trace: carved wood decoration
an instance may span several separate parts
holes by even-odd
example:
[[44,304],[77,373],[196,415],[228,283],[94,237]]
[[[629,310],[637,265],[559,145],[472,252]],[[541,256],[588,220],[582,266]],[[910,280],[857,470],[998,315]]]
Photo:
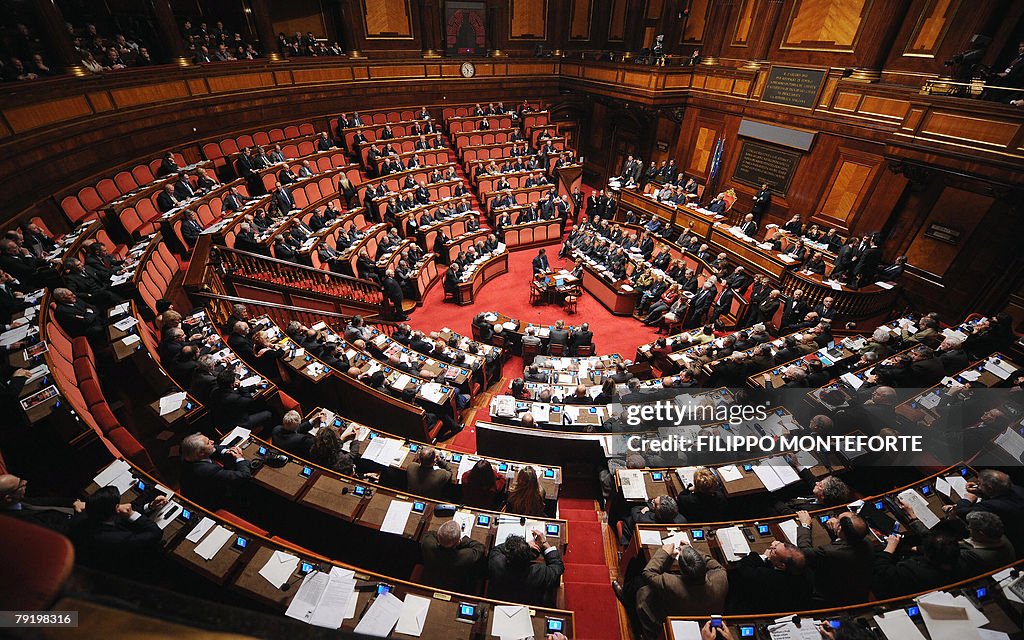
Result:
[[546,39],[547,13],[547,0],[511,0],[510,23],[510,39],[517,40],[541,40]]
[[860,204],[865,200],[874,170],[878,166],[871,163],[869,157],[856,158],[845,154],[840,156],[824,194],[818,207],[821,215],[834,223],[839,222],[844,228],[849,228]]
[[736,26],[731,45],[735,47],[743,47],[747,46],[750,35],[757,3],[756,0],[741,0],[739,8]]
[[591,27],[593,7],[593,0],[573,0],[571,7],[570,34],[569,40],[590,40]]
[[681,39],[680,44],[699,44],[703,42],[705,26],[710,7],[710,0],[689,0],[689,15],[685,24]]
[[813,51],[827,51],[852,53],[860,36],[865,19],[871,8],[872,0],[795,0],[787,23],[784,30],[784,35],[780,48]]
[[408,0],[363,0],[364,13],[363,11],[365,33],[368,39],[412,39],[411,12]]
[[904,57],[918,57],[933,58],[941,44],[961,4],[961,0],[927,0],[925,8],[922,12],[904,52]]
[[717,135],[717,131],[708,127],[703,126],[699,126],[695,138],[686,172],[702,176],[706,176],[707,171]]
[[626,17],[628,8],[628,0],[612,0],[609,19],[608,38],[609,42],[620,42],[624,41],[625,37]]

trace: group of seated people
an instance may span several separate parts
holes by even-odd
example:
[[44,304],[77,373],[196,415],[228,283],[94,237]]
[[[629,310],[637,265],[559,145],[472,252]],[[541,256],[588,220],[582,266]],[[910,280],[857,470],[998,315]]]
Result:
[[506,336],[508,341],[526,344],[543,345],[541,351],[547,353],[551,351],[551,345],[563,345],[566,355],[575,356],[579,346],[593,346],[593,333],[588,322],[583,322],[578,327],[572,326],[566,327],[564,320],[559,319],[549,331],[546,339],[542,339],[533,327],[527,327],[521,336],[508,330],[500,323],[493,323],[488,320],[486,311],[475,315],[472,322],[479,335],[480,341],[489,343],[496,334]]
[[217,20],[211,28],[206,21],[201,21],[196,24],[190,19],[185,19],[182,29],[186,54],[197,64],[228,61],[257,59],[267,50],[263,43],[258,49],[255,43],[246,41],[239,32],[232,32],[226,29],[222,21]]
[[[502,228],[512,225],[524,224],[541,220],[553,220],[558,219],[566,221],[572,208],[565,196],[557,194],[556,189],[552,188],[539,200],[533,202],[524,207],[518,200],[514,190],[507,189],[491,200],[489,214],[491,219],[495,220],[495,226]],[[519,208],[514,218],[505,210]]]
[[473,246],[461,252],[454,258],[446,271],[443,282],[444,291],[456,297],[460,282],[466,282],[470,280],[481,262],[488,257],[498,255],[505,250],[505,245],[500,242],[496,234],[489,234],[486,240],[482,239],[476,241]]
[[337,41],[329,45],[325,41],[321,42],[310,30],[304,35],[297,30],[292,37],[288,37],[284,32],[279,32],[277,39],[278,52],[288,57],[309,57],[340,56],[345,54],[344,50]]

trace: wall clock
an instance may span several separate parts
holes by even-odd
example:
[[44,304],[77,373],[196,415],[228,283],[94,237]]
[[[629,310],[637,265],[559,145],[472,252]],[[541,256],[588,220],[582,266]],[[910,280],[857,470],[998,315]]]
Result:
[[461,75],[466,78],[471,78],[475,76],[476,71],[475,66],[472,62],[467,61],[463,62],[460,68]]

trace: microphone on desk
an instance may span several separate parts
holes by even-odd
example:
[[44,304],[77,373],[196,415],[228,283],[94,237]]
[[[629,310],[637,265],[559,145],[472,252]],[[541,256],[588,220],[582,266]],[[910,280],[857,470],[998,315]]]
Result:
[[300,574],[281,585],[280,590],[284,592],[288,592],[298,580],[303,579],[308,575],[311,575],[318,572],[326,572],[327,568],[322,564],[318,563],[313,565],[313,569],[309,572],[305,574]]

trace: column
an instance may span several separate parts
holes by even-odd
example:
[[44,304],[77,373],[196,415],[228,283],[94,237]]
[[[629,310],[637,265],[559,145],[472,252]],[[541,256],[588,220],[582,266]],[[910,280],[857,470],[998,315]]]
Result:
[[501,49],[506,40],[506,35],[505,27],[506,23],[504,9],[505,3],[501,0],[488,0],[486,8],[488,39],[488,55],[491,57],[501,57],[505,55]]
[[423,0],[419,6],[420,34],[424,58],[441,58],[440,52],[443,48],[440,18],[437,0]]
[[169,0],[152,0],[153,10],[156,21],[156,26],[169,62],[183,67],[191,64],[190,58],[186,57],[182,35],[174,17]]
[[250,0],[252,12],[258,38],[260,42],[262,51],[266,58],[272,61],[281,61],[284,59],[278,50],[277,39],[270,16],[267,0]]
[[911,4],[911,0],[888,0],[873,6],[875,10],[869,15],[869,19],[873,19],[878,26],[879,32],[874,48],[863,57],[863,65],[854,69],[849,79],[862,82],[878,82],[881,78],[881,71],[890,53]]
[[734,0],[718,0],[711,3],[711,11],[705,27],[701,52],[701,64],[708,65],[717,65],[726,34],[734,3]]
[[754,70],[767,66],[767,56],[783,5],[783,0],[762,0],[755,15],[754,23],[751,27],[752,32],[749,41],[749,58],[742,68]]
[[569,2],[554,2],[548,4],[548,10],[549,32],[551,36],[549,39],[552,49],[552,55],[556,57],[563,56],[568,37],[569,23]]
[[358,32],[356,25],[359,18],[358,10],[353,8],[347,0],[339,0],[338,4],[340,11],[342,35],[347,50],[347,54],[350,59],[358,59],[364,57],[359,50],[358,45]]
[[77,76],[85,76],[89,74],[81,64],[81,57],[75,49],[73,42],[65,27],[65,20],[55,0],[33,0],[32,4],[38,20],[38,26],[45,42],[56,57],[56,63],[68,73]]

